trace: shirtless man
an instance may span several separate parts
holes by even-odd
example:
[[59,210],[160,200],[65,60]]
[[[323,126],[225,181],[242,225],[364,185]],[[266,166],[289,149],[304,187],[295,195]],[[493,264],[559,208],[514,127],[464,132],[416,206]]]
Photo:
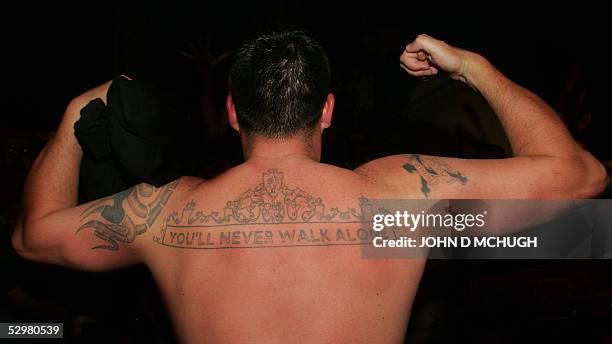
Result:
[[238,52],[230,73],[231,89],[226,101],[230,125],[240,133],[246,162],[208,181],[187,176],[161,187],[141,184],[115,195],[83,205],[76,205],[79,163],[82,153],[72,131],[80,109],[92,99],[105,97],[109,82],[85,93],[69,103],[57,133],[40,154],[31,171],[24,192],[23,214],[13,236],[13,245],[24,258],[90,271],[105,271],[143,262],[149,267],[156,280],[182,343],[402,343],[425,261],[419,260],[360,259],[360,198],[442,199],[455,198],[588,198],[603,190],[606,175],[602,165],[572,139],[556,112],[535,95],[507,79],[483,57],[422,34],[407,46],[400,58],[400,66],[415,77],[428,76],[443,71],[481,92],[496,112],[510,140],[515,157],[495,160],[469,160],[417,155],[391,156],[372,161],[352,171],[320,163],[322,131],[331,125],[334,97],[329,91],[330,78],[327,58],[319,45],[299,31],[264,35],[244,45]]

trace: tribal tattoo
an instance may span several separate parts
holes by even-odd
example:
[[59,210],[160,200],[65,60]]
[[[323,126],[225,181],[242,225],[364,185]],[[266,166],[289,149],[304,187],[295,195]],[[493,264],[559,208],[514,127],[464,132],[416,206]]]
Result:
[[164,186],[157,188],[148,184],[139,184],[131,188],[100,200],[89,207],[81,214],[82,225],[76,230],[77,234],[84,230],[93,230],[94,235],[107,243],[91,248],[95,249],[105,249],[115,251],[119,250],[119,243],[128,244],[133,242],[137,236],[147,232],[156,220],[178,184],[179,179]]
[[458,171],[451,170],[449,166],[435,159],[422,157],[422,155],[414,154],[410,156],[410,161],[402,166],[407,172],[418,174],[420,178],[421,187],[420,190],[425,197],[428,198],[431,191],[431,187],[436,185],[441,181],[448,184],[458,182],[464,185],[468,183],[468,178]]

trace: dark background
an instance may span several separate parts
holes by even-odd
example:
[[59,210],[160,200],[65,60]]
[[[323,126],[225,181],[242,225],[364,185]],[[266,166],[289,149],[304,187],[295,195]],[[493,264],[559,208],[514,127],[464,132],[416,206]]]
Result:
[[[67,101],[81,92],[122,72],[156,83],[191,102],[197,83],[191,63],[177,52],[188,42],[201,37],[211,37],[214,52],[232,51],[242,41],[266,30],[284,28],[299,28],[307,31],[320,41],[331,57],[336,78],[340,78],[358,68],[371,70],[388,67],[371,65],[367,60],[375,49],[387,50],[399,49],[417,34],[426,33],[458,46],[476,51],[486,56],[500,69],[517,82],[526,86],[554,103],[570,66],[578,63],[600,80],[609,75],[610,19],[604,5],[593,2],[569,2],[544,5],[536,2],[478,3],[457,1],[451,4],[404,1],[400,3],[385,1],[345,5],[331,2],[278,1],[248,3],[191,1],[171,2],[109,2],[97,6],[86,4],[59,7],[55,5],[23,2],[16,8],[5,8],[2,12],[2,63],[3,71],[2,126],[54,128]],[[398,72],[395,60],[387,62]]]
[[[27,2],[4,4],[0,16],[1,67],[0,134],[2,165],[0,220],[2,227],[0,321],[40,320],[65,322],[70,331],[67,342],[173,342],[173,336],[146,270],[136,269],[110,274],[83,274],[24,262],[13,255],[7,239],[18,212],[20,192],[29,164],[58,123],[67,103],[78,94],[121,73],[159,86],[187,123],[198,116],[201,85],[194,63],[180,54],[191,43],[207,37],[215,54],[231,51],[242,41],[268,29],[303,29],[319,40],[330,56],[337,103],[333,127],[325,138],[323,161],[351,168],[374,157],[401,152],[423,153],[476,158],[507,156],[508,147],[484,99],[463,85],[441,76],[424,81],[410,78],[397,66],[402,47],[421,32],[482,54],[510,78],[537,93],[560,111],[574,134],[602,161],[611,161],[609,138],[612,112],[610,13],[598,2],[539,3],[533,2],[456,2],[449,4],[422,1],[345,3],[282,0],[262,2],[203,1],[78,3],[58,5]],[[612,274],[607,261],[501,262],[430,261],[415,305],[407,341],[413,343],[469,341],[476,342],[574,341],[612,343]],[[223,166],[238,162],[240,155],[237,136],[226,134],[232,143],[212,157],[196,156],[197,164]],[[215,69],[215,93],[221,114],[229,59]],[[197,126],[184,129],[195,138],[201,133]],[[587,113],[589,120],[585,130],[576,126]],[[583,107],[572,106],[580,96],[585,99]],[[574,87],[568,91],[568,82],[574,75]]]

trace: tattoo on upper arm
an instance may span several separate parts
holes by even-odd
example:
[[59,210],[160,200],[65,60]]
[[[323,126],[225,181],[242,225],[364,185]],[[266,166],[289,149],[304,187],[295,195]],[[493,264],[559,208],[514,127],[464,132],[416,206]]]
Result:
[[148,184],[140,184],[131,188],[100,200],[89,207],[82,213],[81,218],[82,225],[77,229],[76,234],[86,229],[91,229],[98,238],[104,240],[106,244],[96,246],[91,249],[106,249],[116,251],[119,247],[119,243],[127,244],[133,242],[137,236],[143,234],[153,225],[178,184],[179,179],[164,186],[157,188]]
[[468,178],[459,171],[452,170],[449,166],[434,158],[426,158],[416,154],[410,155],[410,161],[402,166],[407,172],[418,174],[420,178],[421,187],[420,190],[425,197],[428,198],[431,191],[431,187],[436,185],[441,181],[450,184],[457,182],[461,183],[463,185],[467,184]]

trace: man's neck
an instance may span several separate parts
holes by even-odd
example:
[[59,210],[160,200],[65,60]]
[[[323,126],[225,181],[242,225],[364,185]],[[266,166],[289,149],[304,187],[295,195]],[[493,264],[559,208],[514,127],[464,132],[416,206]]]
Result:
[[316,161],[320,161],[320,146],[308,139],[299,137],[284,139],[268,139],[259,137],[253,139],[248,142],[243,142],[243,150],[245,161],[249,162],[270,163],[285,161],[289,159],[295,160],[306,159]]

